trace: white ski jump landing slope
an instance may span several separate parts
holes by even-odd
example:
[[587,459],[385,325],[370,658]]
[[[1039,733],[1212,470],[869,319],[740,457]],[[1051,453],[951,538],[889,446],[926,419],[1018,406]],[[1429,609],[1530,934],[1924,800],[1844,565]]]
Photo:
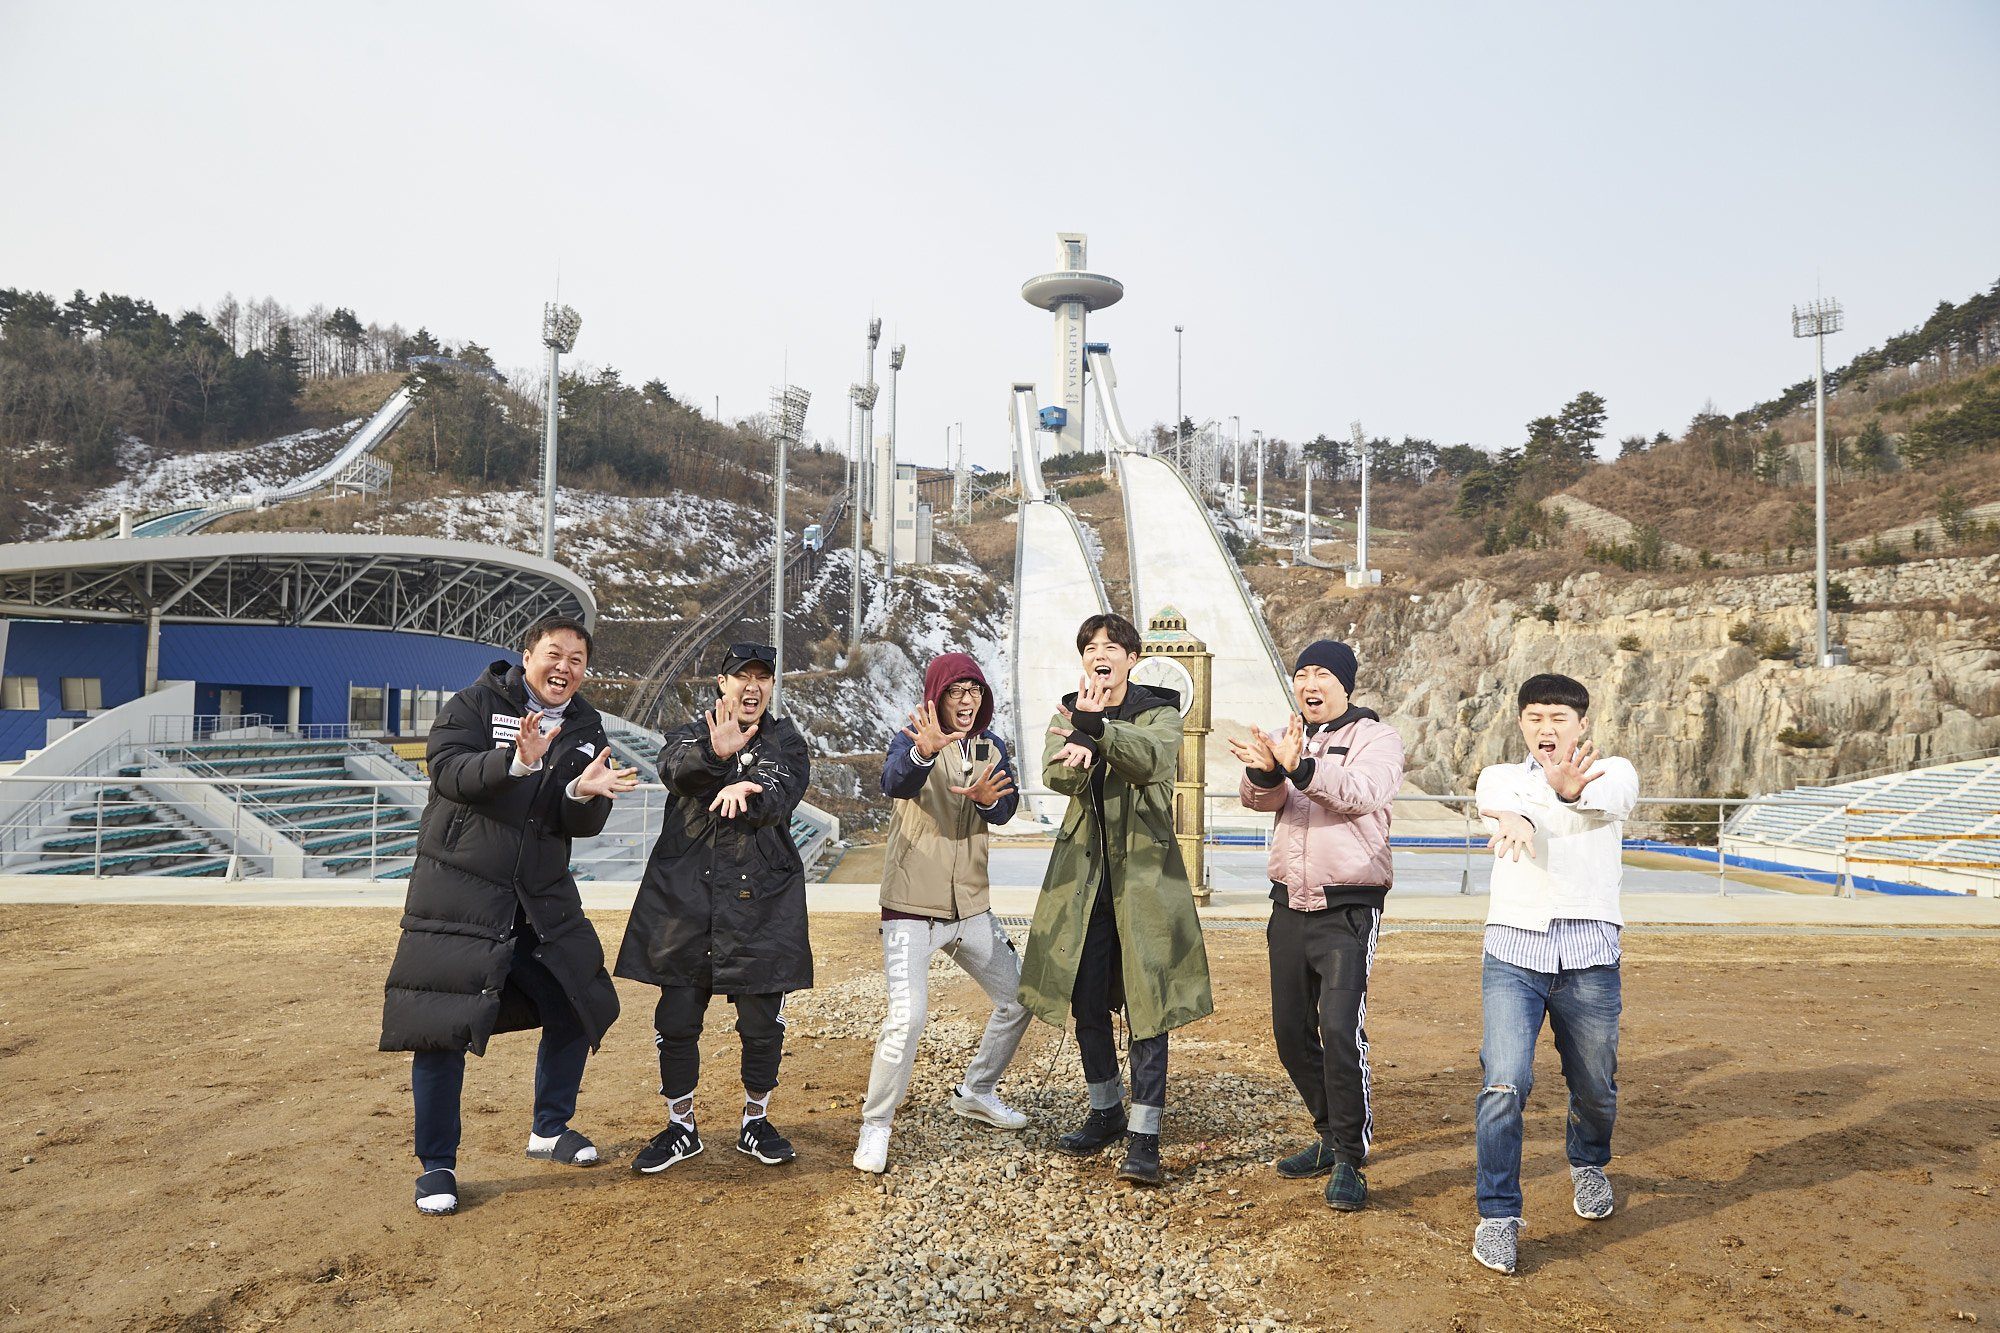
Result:
[[1068,800],[1051,792],[1042,777],[1042,754],[1048,725],[1062,696],[1076,689],[1081,666],[1073,645],[1076,629],[1085,619],[1106,610],[1103,590],[1075,517],[1058,501],[1047,498],[1041,479],[1036,441],[1038,414],[1033,386],[1015,386],[1011,414],[1015,440],[1015,466],[1023,497],[1019,506],[1013,636],[1015,746],[1022,790],[1022,816],[1052,824],[1059,823]]
[[189,508],[155,516],[133,527],[134,537],[163,536],[195,532],[231,513],[302,498],[328,486],[347,467],[357,459],[372,452],[404,418],[412,406],[412,392],[406,387],[398,389],[329,462],[309,473],[279,487],[234,497],[223,503],[207,507]]
[[1189,631],[1205,642],[1212,653],[1211,731],[1206,748],[1205,786],[1210,795],[1236,797],[1243,769],[1225,742],[1258,727],[1276,727],[1294,710],[1287,679],[1263,619],[1203,505],[1183,475],[1164,459],[1126,452],[1119,455],[1134,606],[1142,632],[1149,619],[1169,605],[1184,615]]

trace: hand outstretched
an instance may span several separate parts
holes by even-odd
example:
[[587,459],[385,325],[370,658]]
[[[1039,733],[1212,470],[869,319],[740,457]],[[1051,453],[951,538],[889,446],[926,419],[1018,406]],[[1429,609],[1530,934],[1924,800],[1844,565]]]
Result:
[[1579,797],[1586,786],[1604,775],[1604,770],[1590,771],[1599,758],[1595,745],[1584,741],[1578,744],[1568,757],[1557,763],[1552,763],[1536,754],[1551,787],[1559,798],[1566,802],[1573,802]]
[[990,807],[1015,790],[1011,776],[996,759],[974,782],[967,786],[953,786],[948,789],[955,794],[969,797],[979,807]]
[[639,779],[638,770],[629,768],[621,769],[616,766],[609,748],[599,752],[574,783],[578,795],[585,798],[604,797],[614,799],[635,789]]
[[542,728],[543,714],[538,710],[530,709],[523,716],[516,739],[515,751],[518,762],[531,769],[541,762],[561,730],[560,722],[545,733]]
[[743,814],[747,808],[750,797],[763,791],[762,785],[745,780],[726,785],[719,790],[708,806],[709,811],[718,813],[724,818],[735,818]]
[[710,747],[718,758],[728,759],[736,755],[750,743],[758,731],[758,724],[753,724],[746,729],[740,726],[734,717],[723,718],[720,702],[705,715]]
[[909,715],[910,726],[903,728],[901,734],[911,739],[914,748],[923,760],[929,761],[950,744],[963,739],[967,733],[963,731],[945,731],[938,717],[935,704],[927,701],[921,709],[911,711]]

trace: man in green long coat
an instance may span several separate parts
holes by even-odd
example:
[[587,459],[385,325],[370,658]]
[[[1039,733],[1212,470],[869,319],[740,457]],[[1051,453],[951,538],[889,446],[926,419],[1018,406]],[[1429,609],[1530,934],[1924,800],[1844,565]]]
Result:
[[[1126,1138],[1119,1177],[1146,1184],[1160,1184],[1160,1123],[1165,1100],[1169,1031],[1213,1011],[1207,961],[1190,885],[1173,830],[1173,795],[1183,725],[1177,692],[1127,682],[1141,649],[1138,630],[1121,615],[1089,617],[1076,634],[1085,672],[1078,692],[1065,698],[1045,745],[1043,772],[1049,788],[1070,798],[1041,892],[1022,963],[1021,1000],[1035,1015],[1060,1028],[1072,1015],[1091,1106],[1081,1126],[1058,1141],[1061,1150],[1084,1157]],[[1132,1079],[1132,1107],[1126,1112],[1110,1016],[1121,1006],[1126,1011]]]

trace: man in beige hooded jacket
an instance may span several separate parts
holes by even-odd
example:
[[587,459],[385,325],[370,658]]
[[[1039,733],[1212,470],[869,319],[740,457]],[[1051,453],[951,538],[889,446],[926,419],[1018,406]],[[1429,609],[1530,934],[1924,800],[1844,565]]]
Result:
[[895,801],[881,886],[882,936],[890,1008],[877,1041],[854,1166],[873,1174],[885,1171],[893,1115],[908,1090],[918,1043],[927,1016],[929,959],[941,950],[978,982],[995,1004],[981,1043],[949,1102],[953,1113],[1000,1129],[1021,1130],[1028,1118],[999,1099],[997,1085],[1030,1022],[1030,1014],[1017,998],[1021,967],[1014,946],[989,909],[986,829],[1011,820],[1019,801],[1007,748],[990,726],[994,710],[991,690],[973,657],[947,652],[926,668],[924,705],[910,714],[910,725],[893,739],[884,765],[883,792]]

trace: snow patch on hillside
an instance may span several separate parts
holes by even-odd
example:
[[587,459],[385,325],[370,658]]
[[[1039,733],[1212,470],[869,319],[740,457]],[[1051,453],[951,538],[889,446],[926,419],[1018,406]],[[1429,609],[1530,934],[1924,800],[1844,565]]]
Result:
[[336,427],[304,431],[247,447],[194,453],[161,452],[134,437],[127,437],[119,446],[117,459],[122,479],[56,511],[31,503],[48,523],[48,536],[55,538],[79,537],[114,524],[122,509],[139,516],[200,504],[212,504],[228,496],[282,485],[327,464],[365,420],[356,418]]

